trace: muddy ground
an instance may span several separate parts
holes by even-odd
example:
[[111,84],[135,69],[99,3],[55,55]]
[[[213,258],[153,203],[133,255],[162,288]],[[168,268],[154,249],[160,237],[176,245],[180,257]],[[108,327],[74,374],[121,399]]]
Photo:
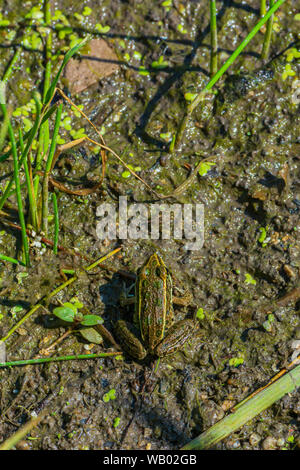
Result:
[[[192,292],[192,307],[176,310],[179,319],[203,309],[199,334],[186,344],[184,350],[161,360],[157,373],[150,375],[149,363],[138,363],[129,357],[64,362],[0,370],[1,403],[0,442],[11,435],[33,415],[45,409],[46,417],[18,447],[28,449],[177,449],[221,419],[232,406],[263,385],[289,362],[293,352],[292,341],[300,338],[299,302],[269,309],[268,305],[299,285],[299,216],[300,212],[299,107],[293,98],[299,65],[296,57],[287,62],[286,50],[297,45],[296,0],[287,0],[276,14],[270,58],[266,65],[259,58],[264,33],[259,33],[215,87],[216,93],[209,95],[191,119],[179,148],[172,155],[166,151],[168,137],[178,126],[185,109],[185,94],[201,91],[209,76],[209,13],[205,2],[189,1],[174,2],[169,9],[158,2],[142,1],[86,1],[92,12],[79,20],[73,13],[82,13],[82,2],[55,2],[55,10],[60,9],[79,35],[98,24],[111,27],[103,36],[118,56],[118,70],[72,98],[98,127],[105,127],[104,140],[158,193],[167,194],[188,178],[189,170],[205,158],[214,163],[204,176],[198,176],[178,198],[168,202],[205,203],[205,240],[202,250],[185,251],[185,240],[125,240],[121,251],[106,265],[134,273],[150,254],[157,250],[180,282]],[[125,280],[128,287],[133,281],[98,267],[93,273],[80,275],[77,282],[52,299],[47,311],[41,309],[10,337],[7,343],[7,360],[34,357],[66,332],[66,326],[53,319],[52,308],[75,296],[92,312],[103,316],[105,328],[112,332],[117,318],[132,318],[132,308],[120,308],[119,298]],[[126,178],[125,168],[110,154],[104,185],[97,193],[82,197],[58,193],[60,223],[59,244],[74,249],[92,261],[119,246],[120,242],[99,240],[96,235],[96,209],[102,202],[117,203],[119,195],[127,196],[129,202],[151,202],[154,196],[133,176]],[[32,265],[29,270],[1,262],[1,310],[0,331],[2,337],[40,299],[62,282],[60,268],[77,268],[89,262],[60,250],[56,257],[50,249],[31,245]],[[300,448],[300,396],[295,390],[215,447],[221,449]],[[222,64],[259,18],[259,1],[233,3],[217,1],[220,57]],[[99,156],[91,146],[85,145],[62,157],[53,174],[73,188],[98,179],[101,172]],[[40,51],[24,50],[8,87],[8,101],[15,107],[25,105],[34,86],[41,86],[43,59]],[[70,335],[54,349],[54,356],[115,350],[108,341],[92,347],[76,335]],[[15,24],[23,18],[36,2],[2,1],[2,14]],[[20,235],[2,223],[0,235],[0,253],[16,257]],[[81,117],[72,116],[72,128],[83,128],[90,137],[97,136]],[[12,48],[1,47],[1,75],[12,53]],[[2,188],[12,168],[10,161],[1,167]],[[164,69],[150,68],[161,56],[168,63]],[[66,38],[55,38],[54,49],[69,44]],[[65,128],[60,135],[67,141],[73,139]],[[12,40],[4,34],[1,41],[4,46]],[[295,74],[285,75],[288,62]],[[50,219],[50,239],[53,235],[53,223]],[[140,66],[151,71],[142,75]],[[110,400],[104,399],[113,390]]]

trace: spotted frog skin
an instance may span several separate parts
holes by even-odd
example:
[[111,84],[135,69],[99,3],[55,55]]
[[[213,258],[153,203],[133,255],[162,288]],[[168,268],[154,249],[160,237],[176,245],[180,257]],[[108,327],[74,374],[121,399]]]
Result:
[[[173,299],[172,295],[173,291],[173,283],[171,274],[161,257],[157,253],[153,253],[138,271],[135,286],[135,307],[134,324],[121,320],[117,322],[115,327],[117,339],[124,350],[126,352],[136,359],[141,360],[145,358],[148,354],[152,356],[161,357],[171,354],[182,348],[186,341],[191,338],[198,326],[197,321],[189,319],[174,322]],[[183,300],[179,303],[184,304]]]

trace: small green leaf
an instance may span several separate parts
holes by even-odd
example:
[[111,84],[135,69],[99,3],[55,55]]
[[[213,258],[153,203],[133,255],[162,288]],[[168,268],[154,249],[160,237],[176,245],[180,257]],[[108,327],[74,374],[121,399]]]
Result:
[[94,328],[90,327],[88,328],[83,328],[79,330],[79,332],[85,340],[91,343],[96,344],[100,344],[103,342],[103,338],[102,337]]
[[215,165],[215,163],[206,161],[208,162],[205,162],[201,163],[198,171],[200,176],[205,176],[210,169],[211,171],[211,167]]
[[75,314],[77,313],[77,308],[75,304],[71,302],[66,302],[62,304],[64,305],[62,306],[72,309]]
[[125,170],[122,174],[121,176],[124,178],[128,178],[132,175],[131,174],[128,170]]
[[137,60],[141,60],[142,58],[142,54],[138,51],[134,51],[133,54],[133,58]]
[[22,279],[28,277],[28,273],[26,272],[19,272],[16,276],[18,284],[22,284]]
[[162,133],[160,134],[160,138],[161,138],[167,142],[170,142],[172,139],[172,133],[170,132],[165,132],[167,133]]
[[168,66],[168,62],[163,60],[165,59],[161,55],[157,61],[153,61],[151,65],[152,68],[162,69]]
[[184,26],[180,24],[177,26],[177,30],[182,34],[187,34],[188,31],[183,27]]
[[138,72],[141,75],[145,76],[149,75],[149,71],[143,66],[140,66]]
[[110,391],[105,394],[104,393],[103,400],[105,402],[109,402],[107,401],[112,400],[116,399],[116,391],[115,389],[111,389]]
[[256,281],[249,273],[245,273],[245,283],[247,284],[251,284],[256,285]]
[[229,366],[233,367],[237,367],[242,364],[244,363],[244,358],[240,357],[234,357],[229,360]]
[[83,306],[83,304],[76,298],[78,297],[73,297],[70,299],[70,303],[77,309],[81,309]]
[[202,320],[206,317],[205,316],[203,308],[198,308],[196,315],[196,317],[198,320]]
[[85,5],[83,12],[81,13],[85,16],[89,16],[92,12],[92,9],[90,7],[86,6]]
[[75,314],[74,309],[64,305],[63,306],[57,307],[53,310],[53,314],[62,320],[66,321],[67,322],[73,322],[74,320]]
[[116,428],[119,426],[120,422],[120,417],[116,417],[113,422],[113,427]]
[[93,326],[98,324],[102,324],[104,321],[101,317],[97,315],[92,315],[92,314],[90,315],[84,315],[83,319],[81,322],[82,325],[87,326]]
[[186,92],[184,95],[185,100],[190,102],[195,101],[193,100],[197,97],[197,93]]
[[110,26],[102,26],[102,24],[101,23],[97,23],[95,26],[95,28],[99,33],[103,34],[107,33],[110,29]]
[[261,233],[261,234],[258,240],[261,243],[263,243],[266,238],[267,234],[267,232],[265,228],[264,227],[260,227],[259,230]]

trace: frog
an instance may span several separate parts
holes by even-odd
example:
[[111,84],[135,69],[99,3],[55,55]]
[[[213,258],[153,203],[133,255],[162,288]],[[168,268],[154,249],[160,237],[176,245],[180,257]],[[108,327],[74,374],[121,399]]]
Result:
[[183,298],[177,298],[173,296],[173,277],[162,258],[158,253],[153,253],[145,262],[138,271],[135,284],[135,296],[134,300],[135,306],[134,320],[133,324],[124,320],[117,320],[115,327],[116,337],[123,350],[135,359],[142,360],[148,356],[161,358],[174,353],[181,349],[184,345],[194,334],[198,327],[198,320],[188,318],[175,322],[173,303],[177,303],[181,305],[190,305],[191,297],[189,293]]

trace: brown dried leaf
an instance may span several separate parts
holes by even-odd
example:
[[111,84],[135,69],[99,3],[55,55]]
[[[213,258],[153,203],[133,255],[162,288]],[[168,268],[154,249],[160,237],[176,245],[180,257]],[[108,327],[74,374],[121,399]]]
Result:
[[115,53],[103,39],[93,39],[88,43],[89,51],[83,55],[81,60],[71,58],[65,69],[65,74],[71,94],[79,93],[97,82],[102,78],[110,75],[118,69],[118,59]]

